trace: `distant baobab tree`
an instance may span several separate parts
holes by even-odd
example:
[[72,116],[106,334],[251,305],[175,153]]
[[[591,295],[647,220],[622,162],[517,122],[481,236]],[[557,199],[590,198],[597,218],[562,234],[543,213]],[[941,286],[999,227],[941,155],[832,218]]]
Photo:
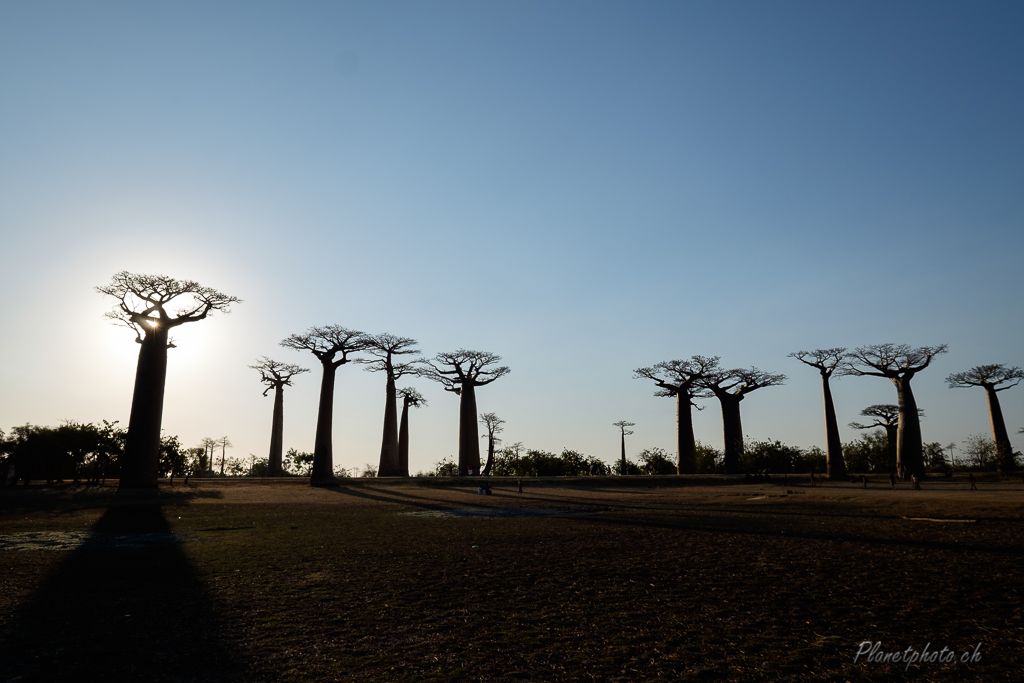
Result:
[[752,391],[766,387],[781,385],[787,378],[785,374],[765,372],[755,367],[725,370],[718,367],[718,358],[705,358],[697,356],[701,363],[701,377],[699,384],[713,393],[719,400],[722,408],[724,445],[724,466],[726,474],[734,474],[739,472],[739,461],[744,451],[744,446],[740,407],[740,402]]
[[820,373],[823,389],[826,444],[827,478],[845,478],[847,474],[842,452],[842,447],[830,385],[830,379],[845,358],[846,348],[842,347],[824,348],[811,351],[797,351],[787,355],[811,367],[816,368]]
[[396,362],[395,356],[408,355],[417,355],[421,352],[413,347],[417,344],[416,340],[385,333],[365,336],[366,345],[364,352],[371,357],[358,361],[367,365],[367,370],[376,372],[383,371],[386,377],[386,398],[384,414],[382,443],[377,476],[403,476],[400,463],[396,381],[404,375],[418,374],[416,362]]
[[677,474],[697,474],[696,445],[692,417],[692,408],[697,406],[693,400],[713,397],[712,393],[696,384],[702,376],[702,363],[695,359],[665,361],[649,367],[639,368],[634,371],[634,378],[652,379],[659,388],[654,395],[661,397],[675,397],[677,416]]
[[441,383],[445,390],[453,392],[460,396],[459,443],[459,476],[466,476],[469,472],[480,473],[480,457],[475,389],[480,386],[484,386],[507,374],[511,370],[506,366],[497,366],[501,361],[501,357],[492,353],[460,349],[454,352],[437,354],[434,360],[428,363],[429,369],[424,372],[424,376]]
[[885,343],[860,347],[845,356],[842,373],[859,376],[875,376],[888,378],[897,389],[899,412],[896,446],[896,456],[897,474],[905,480],[913,475],[920,477],[924,474],[923,444],[917,403],[911,388],[911,381],[916,374],[929,366],[935,356],[946,353],[948,345],[928,346],[913,348],[906,344]]
[[283,387],[291,385],[292,377],[310,371],[297,365],[282,363],[263,356],[256,364],[249,367],[260,372],[261,380],[266,386],[262,395],[266,396],[272,389],[274,394],[273,416],[267,475],[271,477],[280,477],[283,473]]
[[332,440],[333,418],[333,402],[335,390],[335,379],[337,368],[354,360],[349,354],[365,350],[367,343],[363,333],[335,325],[314,327],[303,334],[293,334],[281,342],[283,347],[312,352],[320,362],[323,370],[314,447],[314,459],[311,469],[310,484],[314,486],[336,485],[338,481],[333,472],[333,453]]
[[427,402],[415,388],[403,388],[398,391],[398,395],[402,397],[403,403],[398,438],[399,465],[400,471],[399,476],[409,477],[409,436],[408,413],[410,407],[419,408],[427,405]]
[[489,476],[493,466],[496,443],[502,441],[495,436],[503,431],[502,425],[506,422],[498,417],[495,413],[480,413],[480,420],[488,431],[486,437],[488,441],[487,460],[482,473],[485,476]]
[[635,423],[623,420],[612,424],[620,429],[621,435],[621,462],[620,473],[626,473],[626,458],[625,437],[634,433],[632,430],[627,429],[628,427],[635,426]]
[[[109,284],[95,289],[100,293],[117,299],[114,309],[106,314],[108,318],[133,330],[140,347],[133,397],[119,484],[120,488],[142,487],[155,489],[158,477],[163,404],[167,366],[167,349],[175,347],[169,333],[175,327],[204,319],[216,311],[228,312],[231,304],[242,301],[191,280],[178,280],[162,275],[135,274],[123,271],[114,275]],[[181,306],[171,312],[171,305]]]
[[1024,372],[1019,366],[1007,367],[1001,363],[976,366],[965,372],[951,374],[945,379],[951,388],[981,387],[985,389],[988,401],[991,431],[997,459],[1000,469],[1013,468],[1014,462],[1013,452],[997,393],[1018,385],[1024,377]]
[[[898,428],[899,406],[894,404],[876,404],[867,407],[860,412],[861,416],[872,418],[874,420],[868,423],[852,422],[848,424],[852,429],[863,430],[880,427],[885,430],[887,441],[887,449],[889,453],[889,458],[892,462],[896,462],[896,446],[898,439]],[[919,417],[924,417],[924,411],[918,410]]]
[[225,472],[226,456],[226,447],[233,447],[233,445],[227,436],[225,436],[216,441],[216,445],[222,447],[222,455],[220,467],[220,476],[224,476]]

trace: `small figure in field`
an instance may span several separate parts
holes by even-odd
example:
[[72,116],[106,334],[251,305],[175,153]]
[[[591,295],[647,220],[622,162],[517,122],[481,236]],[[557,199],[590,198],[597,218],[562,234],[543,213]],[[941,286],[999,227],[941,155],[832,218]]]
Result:
[[492,495],[491,487],[489,483],[482,483],[478,488],[478,494],[485,495]]
[[914,474],[913,476],[912,474],[912,479],[915,491],[916,490],[921,490],[920,484],[920,480],[918,476],[919,475]]
[[868,487],[868,479],[866,475],[862,475],[861,478],[863,485],[863,486],[866,490]]
[[766,481],[771,481],[770,472],[769,474],[768,470],[765,470],[764,475],[765,482]]
[[810,474],[810,478],[812,487],[817,486],[816,482],[815,473],[812,469],[812,471]]
[[186,474],[184,480],[184,485],[186,486],[188,485],[188,481],[190,474],[190,472],[186,472]]
[[969,477],[970,481],[970,490],[977,490],[976,482],[973,473],[971,473]]
[[896,486],[896,480],[895,473],[891,471],[890,476],[890,482],[892,490],[895,490]]
[[522,481],[522,477],[519,477],[518,482],[518,493],[521,494],[523,493]]

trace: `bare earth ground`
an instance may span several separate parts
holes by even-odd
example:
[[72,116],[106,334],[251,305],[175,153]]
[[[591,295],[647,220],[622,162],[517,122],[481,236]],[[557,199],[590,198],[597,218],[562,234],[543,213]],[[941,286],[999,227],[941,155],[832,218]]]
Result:
[[[1024,602],[1020,593],[1024,545],[1024,491],[1019,480],[979,480],[980,491],[969,491],[966,481],[928,481],[923,491],[831,484],[814,488],[801,484],[678,485],[678,479],[640,478],[529,482],[519,495],[514,481],[495,479],[494,496],[478,496],[469,481],[423,484],[361,479],[333,489],[314,489],[294,481],[163,486],[156,495],[115,496],[113,487],[0,488],[0,681],[70,680],[201,681],[402,681],[893,680],[1019,680],[1024,654]],[[881,652],[950,648],[956,661],[889,664],[854,659],[863,641],[881,642]]]

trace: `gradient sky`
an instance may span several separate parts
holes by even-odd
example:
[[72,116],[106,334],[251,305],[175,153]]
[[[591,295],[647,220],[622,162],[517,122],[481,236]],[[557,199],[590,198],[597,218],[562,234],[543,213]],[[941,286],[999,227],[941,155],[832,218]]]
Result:
[[[801,446],[824,445],[819,377],[786,354],[801,349],[893,342],[951,347],[914,381],[926,441],[954,442],[989,430],[983,390],[946,389],[945,375],[987,362],[1024,365],[1021,272],[1024,236],[1024,5],[1016,2],[279,2],[18,2],[0,0],[0,426],[116,419],[127,425],[138,348],[131,333],[102,318],[111,303],[93,290],[121,269],[193,279],[245,300],[230,313],[180,328],[170,358],[163,427],[192,446],[205,436],[231,438],[230,456],[267,455],[272,407],[250,365],[263,355],[313,368],[285,393],[285,446],[312,451],[319,373],[313,357],[277,346],[289,334],[326,324],[415,337],[427,356],[461,347],[500,353],[513,372],[477,393],[479,408],[507,419],[505,439],[556,452],[567,446],[612,461],[618,450],[617,419],[637,422],[627,449],[674,448],[674,404],[631,375],[637,366],[698,354],[790,375],[786,386],[755,391],[742,403],[745,433]],[[347,365],[339,371],[335,415],[335,463],[348,467],[378,462],[384,393],[383,377]],[[457,397],[418,380],[431,405],[412,414],[411,470],[425,469],[457,449]],[[833,384],[844,442],[858,434],[845,426],[868,404],[895,402],[895,389],[884,379],[849,377]],[[699,440],[721,447],[721,424],[716,401],[694,419]],[[1009,428],[1024,427],[1024,387],[1001,394]]]

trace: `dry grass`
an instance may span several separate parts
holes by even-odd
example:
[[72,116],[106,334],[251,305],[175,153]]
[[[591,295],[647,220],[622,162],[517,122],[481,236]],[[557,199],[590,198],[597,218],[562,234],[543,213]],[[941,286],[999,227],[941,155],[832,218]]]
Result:
[[[491,497],[474,495],[473,488],[359,481],[338,489],[314,489],[292,483],[162,488],[158,496],[116,499],[108,489],[0,490],[0,542],[28,549],[2,551],[0,680],[73,680],[94,672],[110,680],[385,681],[879,680],[905,676],[929,680],[1018,680],[1024,634],[1020,567],[1024,541],[1024,494],[1019,483],[985,483],[974,493],[961,482],[938,482],[922,491],[773,485],[686,486],[645,478],[645,486],[529,484],[521,496],[511,481],[497,484]],[[885,651],[944,646],[961,653],[981,643],[979,663],[901,665],[852,662],[860,642],[882,641]],[[63,550],[24,545],[25,533],[49,532]],[[437,512],[493,508],[494,515],[444,516]],[[976,523],[935,523],[952,519],[974,519]]]

